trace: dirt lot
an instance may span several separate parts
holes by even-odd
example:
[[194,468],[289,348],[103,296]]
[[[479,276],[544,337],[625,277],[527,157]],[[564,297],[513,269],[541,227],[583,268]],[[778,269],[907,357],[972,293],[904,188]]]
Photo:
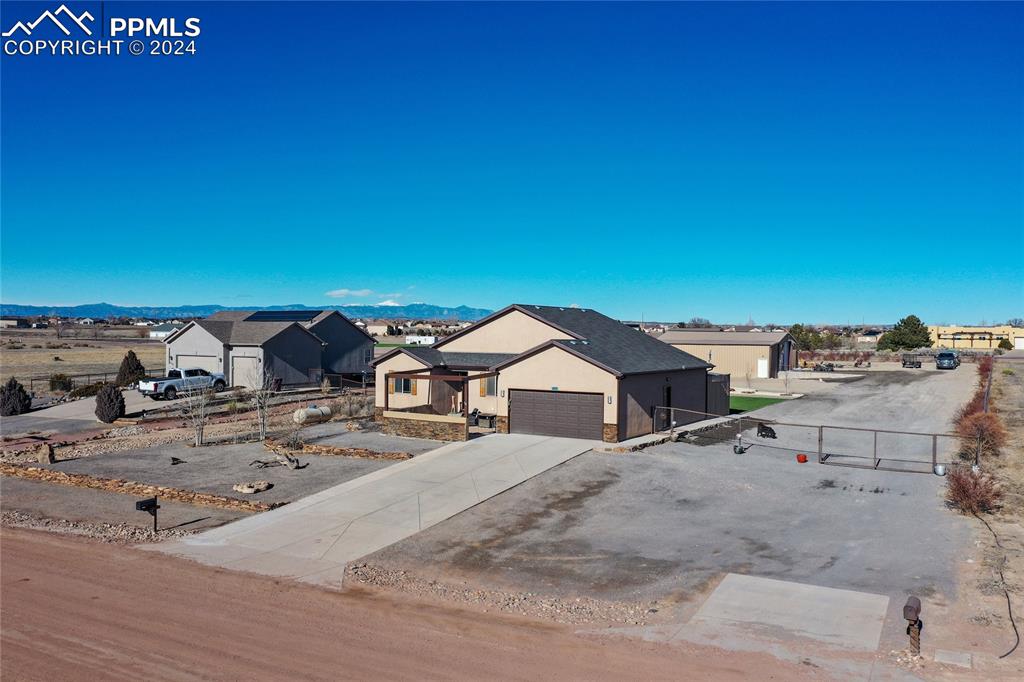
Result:
[[202,567],[192,563],[122,547],[28,531],[6,530],[0,538],[3,577],[0,676],[10,680],[117,679],[354,679],[432,680],[437,679],[679,679],[710,680],[771,679],[819,679],[812,667],[781,663],[764,654],[727,654],[713,648],[582,637],[550,624],[494,614],[487,615],[354,590],[340,594],[271,579]]
[[[152,370],[161,370],[165,364],[165,352],[163,344],[159,340],[127,339],[98,340],[88,339],[57,339],[52,332],[46,335],[31,336],[4,334],[0,337],[0,373],[4,378],[14,376],[24,383],[28,390],[30,377],[45,378],[54,373],[71,375],[93,373],[116,373],[127,350],[134,350],[146,368]],[[37,395],[49,395],[48,384],[44,381],[35,382],[33,389]]]
[[[454,518],[367,558],[367,562],[433,580],[541,594],[574,595],[651,604],[667,617],[681,617],[724,573],[733,572],[888,595],[892,598],[882,645],[906,643],[898,610],[909,593],[918,594],[930,609],[946,608],[957,596],[958,570],[973,553],[970,522],[944,508],[940,477],[796,463],[793,450],[757,446],[736,456],[728,443],[673,443],[626,455],[585,454]],[[761,412],[806,422],[947,431],[953,410],[968,397],[976,376],[972,367],[953,372],[877,373],[824,394],[770,406]]]

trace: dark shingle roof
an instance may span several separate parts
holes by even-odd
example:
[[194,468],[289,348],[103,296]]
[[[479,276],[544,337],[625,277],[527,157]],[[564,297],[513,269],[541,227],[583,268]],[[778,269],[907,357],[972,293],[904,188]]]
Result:
[[231,345],[260,345],[269,340],[289,327],[296,325],[319,340],[319,337],[303,327],[293,322],[250,322],[242,320],[207,319],[197,320],[196,324],[210,333],[223,343]]
[[517,304],[514,308],[568,331],[581,338],[558,340],[555,344],[584,356],[603,366],[623,375],[628,374],[712,367],[709,363],[593,310],[580,308],[527,305]]
[[432,347],[418,347],[397,349],[375,359],[373,364],[377,364],[398,352],[405,352],[432,366],[447,366],[454,369],[496,368],[515,360],[524,354],[447,352],[443,348],[448,341],[513,310],[518,310],[563,331],[552,335],[552,341],[539,347],[554,345],[581,356],[619,376],[652,372],[704,369],[712,367],[709,363],[660,341],[640,331],[590,309],[515,304],[493,314],[475,325],[442,340]]
[[446,352],[429,347],[416,346],[402,349],[407,353],[435,367],[448,367],[454,369],[485,369],[515,357],[515,354],[496,353]]

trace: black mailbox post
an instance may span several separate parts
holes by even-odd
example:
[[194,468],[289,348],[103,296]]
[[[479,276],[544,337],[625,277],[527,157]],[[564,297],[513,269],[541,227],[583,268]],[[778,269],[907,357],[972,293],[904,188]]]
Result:
[[154,496],[154,497],[137,501],[135,505],[136,510],[147,512],[153,516],[153,532],[157,533],[157,511],[160,507],[158,503],[158,498]]

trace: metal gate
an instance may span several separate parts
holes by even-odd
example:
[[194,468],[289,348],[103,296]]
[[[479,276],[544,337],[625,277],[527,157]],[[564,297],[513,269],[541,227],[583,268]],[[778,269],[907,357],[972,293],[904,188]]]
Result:
[[[731,444],[743,451],[751,447],[761,447],[793,453],[803,453],[815,458],[821,464],[888,471],[919,473],[932,473],[938,464],[948,465],[960,459],[961,440],[956,434],[916,432],[834,425],[789,423],[746,415],[724,417],[702,413],[704,420],[688,426],[669,428],[669,436],[677,431],[685,433],[701,444],[716,442]],[[659,407],[654,411],[689,412],[684,416],[692,421],[694,411]],[[674,421],[661,414],[656,421]]]

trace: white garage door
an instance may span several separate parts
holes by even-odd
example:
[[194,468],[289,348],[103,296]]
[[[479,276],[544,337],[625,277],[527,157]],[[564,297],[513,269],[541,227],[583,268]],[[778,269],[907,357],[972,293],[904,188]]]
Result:
[[1014,338],[1014,350],[1024,350],[1024,337],[1019,336]]
[[231,376],[228,378],[232,386],[254,387],[259,380],[258,365],[257,358],[253,357],[236,356],[231,358]]
[[176,361],[177,367],[182,369],[191,368],[197,368],[204,369],[211,372],[221,372],[218,362],[217,356],[195,355],[178,355]]

